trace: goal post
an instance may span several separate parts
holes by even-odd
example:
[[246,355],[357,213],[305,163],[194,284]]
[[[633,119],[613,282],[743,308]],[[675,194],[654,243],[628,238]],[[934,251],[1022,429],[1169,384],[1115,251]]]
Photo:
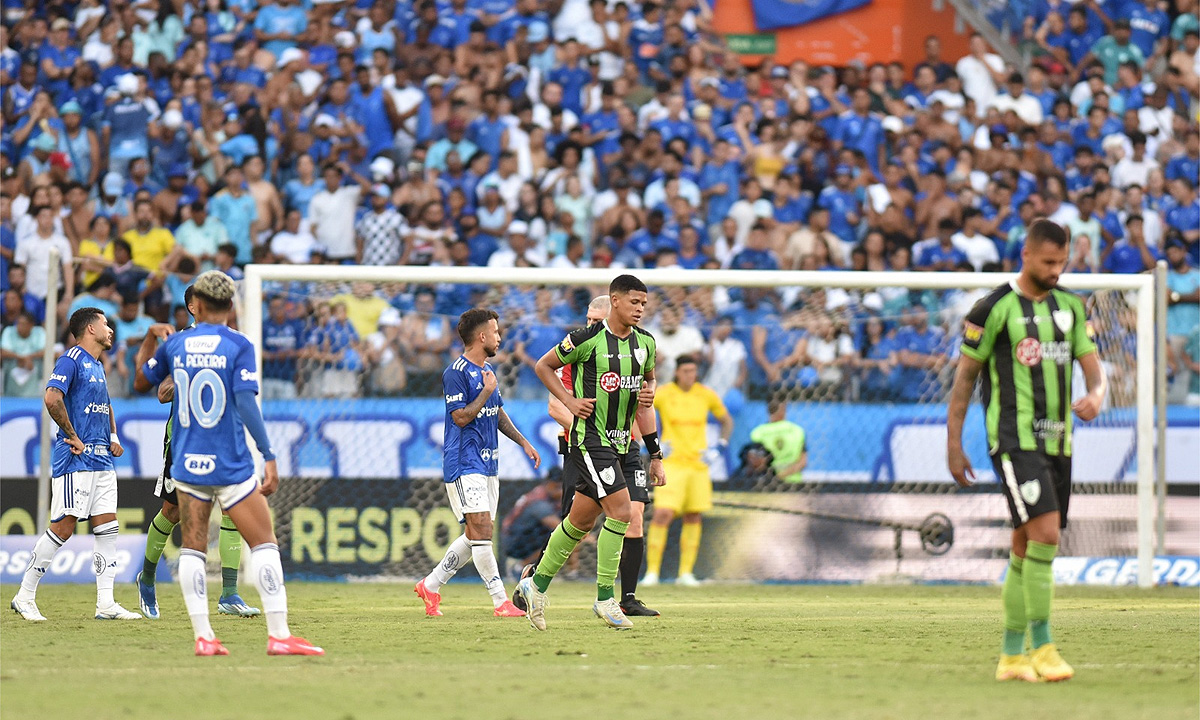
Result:
[[[1131,378],[1126,378],[1134,401],[1122,411],[1133,415],[1132,440],[1136,447],[1132,458],[1136,480],[1136,537],[1137,585],[1149,588],[1154,582],[1155,533],[1160,509],[1155,496],[1155,448],[1163,446],[1164,437],[1155,438],[1155,368],[1163,364],[1155,362],[1155,276],[1143,275],[1064,275],[1061,280],[1063,286],[1079,292],[1105,292],[1121,296],[1122,307],[1134,312]],[[269,283],[350,284],[354,283],[440,285],[468,284],[496,286],[563,286],[603,288],[621,271],[613,269],[583,269],[564,272],[536,268],[420,267],[335,266],[331,265],[250,265],[246,267],[242,295],[244,306],[240,321],[243,331],[253,340],[260,370],[262,363],[265,288]],[[991,289],[1015,276],[1008,274],[893,272],[839,272],[650,269],[632,271],[651,288],[696,287],[838,289],[848,291],[874,291],[886,288],[938,291],[975,291]],[[943,447],[926,451],[944,456]],[[901,528],[896,530],[898,554]]]

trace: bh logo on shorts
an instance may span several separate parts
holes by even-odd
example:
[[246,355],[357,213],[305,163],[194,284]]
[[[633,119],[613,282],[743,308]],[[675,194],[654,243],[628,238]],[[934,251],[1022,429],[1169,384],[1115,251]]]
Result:
[[1041,342],[1034,338],[1026,338],[1019,342],[1016,348],[1015,353],[1017,360],[1022,364],[1028,367],[1034,366],[1040,363],[1042,358]]
[[1041,492],[1041,487],[1040,480],[1035,478],[1020,485],[1019,487],[1020,495],[1027,505],[1032,506],[1036,504],[1040,498]]
[[261,569],[259,574],[262,590],[271,595],[277,594],[280,590],[280,583],[279,579],[274,572],[273,568],[268,566]]

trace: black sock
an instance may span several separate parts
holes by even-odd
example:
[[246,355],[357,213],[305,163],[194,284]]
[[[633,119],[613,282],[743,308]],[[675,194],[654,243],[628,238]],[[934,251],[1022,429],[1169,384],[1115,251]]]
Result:
[[645,544],[643,537],[630,537],[626,536],[624,540],[619,570],[623,599],[630,599],[635,596],[637,584],[643,561]]

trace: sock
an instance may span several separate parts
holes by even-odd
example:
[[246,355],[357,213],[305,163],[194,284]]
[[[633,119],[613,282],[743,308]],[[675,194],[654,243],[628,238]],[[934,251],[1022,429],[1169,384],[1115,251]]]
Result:
[[1049,621],[1054,588],[1053,583],[1052,562],[1057,550],[1057,545],[1047,544],[1031,541],[1027,545],[1026,555],[1023,570],[1023,583],[1025,607],[1030,629],[1032,647],[1036,649],[1045,644],[1052,642]]
[[582,539],[586,536],[585,532],[574,527],[570,522],[569,518],[564,518],[558,527],[553,531],[542,558],[535,571],[533,582],[540,592],[546,592],[551,581]]
[[283,639],[291,636],[287,618],[287,598],[278,546],[273,543],[264,543],[251,549],[251,569],[256,587],[259,593],[266,618],[269,637]]
[[219,534],[219,547],[222,569],[222,598],[238,594],[237,584],[240,565],[241,561],[242,539],[233,522],[228,516],[222,515]]
[[156,577],[157,565],[163,554],[165,546],[176,525],[168,520],[160,509],[147,530],[147,541],[143,566],[143,582],[149,585],[154,585]]
[[608,600],[614,597],[614,585],[625,535],[629,523],[620,521],[610,517],[605,519],[597,544],[597,583],[598,589],[597,600],[602,601]]
[[1023,578],[1024,559],[1014,554],[1010,554],[1010,561],[1002,591],[1002,599],[1004,614],[1004,625],[1003,654],[1008,655],[1018,655],[1023,654],[1027,623],[1025,605]]
[[115,603],[113,589],[116,571],[116,541],[119,528],[119,522],[115,520],[93,527],[94,543],[94,568],[96,572],[97,592],[97,608],[107,608]]
[[443,558],[431,571],[425,578],[425,585],[428,590],[435,593],[462,567],[472,558],[472,550],[469,541],[464,533],[452,542]]
[[180,552],[179,562],[177,570],[186,609],[191,619],[195,638],[216,639],[210,624],[207,597],[206,557],[205,553],[184,547]]
[[483,580],[495,607],[499,607],[508,600],[503,581],[500,576],[497,562],[491,540],[484,540],[470,540],[471,557],[480,576]]
[[619,570],[623,598],[628,599],[635,597],[639,574],[644,557],[645,541],[643,537],[634,538],[627,535],[624,539]]
[[679,575],[689,575],[693,573],[697,558],[701,540],[702,526],[700,522],[682,524],[680,538]]
[[647,574],[659,575],[663,556],[666,545],[669,526],[661,526],[652,523],[647,530],[645,538],[646,554]]
[[39,538],[35,545],[28,565],[23,577],[20,589],[17,594],[17,600],[31,600],[35,598],[37,586],[51,563],[56,553],[65,541],[48,528]]

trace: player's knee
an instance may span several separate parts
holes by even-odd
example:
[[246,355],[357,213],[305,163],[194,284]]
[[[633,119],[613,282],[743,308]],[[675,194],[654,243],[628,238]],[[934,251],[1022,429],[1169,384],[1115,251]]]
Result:
[[683,515],[682,520],[684,523],[691,524],[699,524],[702,519],[702,515],[699,513],[687,513]]
[[67,539],[74,534],[77,522],[77,518],[73,516],[67,515],[57,521],[52,522],[48,527],[52,532],[61,539]]
[[467,518],[465,532],[469,540],[488,540],[492,539],[493,531],[493,525],[490,516],[485,516],[481,518]]
[[661,526],[666,526],[671,523],[675,516],[675,512],[668,508],[659,508],[654,511],[652,519],[653,524]]
[[173,524],[179,524],[181,517],[179,506],[164,502],[161,512],[167,521]]

